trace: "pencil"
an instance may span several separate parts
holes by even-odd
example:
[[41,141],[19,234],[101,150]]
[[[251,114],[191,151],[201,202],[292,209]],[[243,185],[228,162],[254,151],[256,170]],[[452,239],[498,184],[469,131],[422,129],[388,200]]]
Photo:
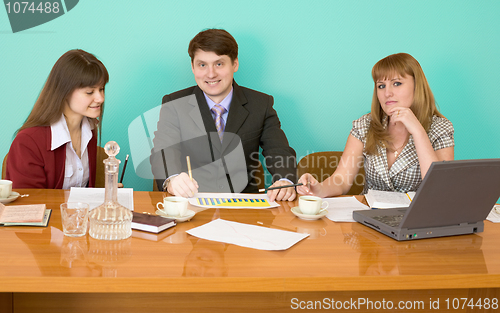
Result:
[[188,173],[191,180],[193,180],[191,166],[190,161],[190,157],[188,156],[186,156],[187,165],[188,169]]
[[267,188],[263,189],[259,189],[259,192],[263,192],[270,190],[285,188],[298,186],[302,186],[303,184],[301,183],[296,184],[286,185],[280,186]]
[[124,175],[126,168],[129,156],[127,153],[126,157],[122,171],[122,174],[119,182],[122,183],[124,176]]
[[407,192],[406,194],[409,199],[411,203],[412,199],[408,194]]

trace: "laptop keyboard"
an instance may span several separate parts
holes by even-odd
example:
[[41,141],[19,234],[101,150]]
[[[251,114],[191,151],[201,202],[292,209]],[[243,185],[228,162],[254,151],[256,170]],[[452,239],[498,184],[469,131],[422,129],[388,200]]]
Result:
[[376,216],[372,218],[383,223],[387,225],[393,227],[398,227],[404,216],[404,214],[400,214],[402,215],[386,216]]

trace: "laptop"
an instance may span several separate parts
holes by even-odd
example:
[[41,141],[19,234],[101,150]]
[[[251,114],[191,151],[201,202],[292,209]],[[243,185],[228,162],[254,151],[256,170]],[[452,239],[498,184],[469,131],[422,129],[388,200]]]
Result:
[[409,207],[405,208],[360,210],[352,212],[354,220],[399,241],[478,233],[484,230],[484,220],[500,197],[500,159],[480,159],[476,160],[460,160],[436,162],[432,163],[413,200]]

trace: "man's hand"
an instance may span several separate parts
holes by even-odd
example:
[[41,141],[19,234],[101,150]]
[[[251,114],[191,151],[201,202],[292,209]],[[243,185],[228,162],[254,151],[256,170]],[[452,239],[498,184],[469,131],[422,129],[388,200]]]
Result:
[[173,195],[178,196],[189,198],[194,196],[194,194],[198,192],[199,187],[197,182],[193,178],[193,180],[190,179],[188,174],[184,172],[172,178],[169,183],[167,188],[167,192]]
[[[289,188],[285,188],[270,190],[267,193],[267,194],[271,202],[275,201],[291,201],[295,200],[296,196],[296,192],[294,187],[287,187]],[[290,182],[289,182],[285,180],[281,180],[277,181],[271,186],[268,188],[282,186],[286,185],[290,185]]]

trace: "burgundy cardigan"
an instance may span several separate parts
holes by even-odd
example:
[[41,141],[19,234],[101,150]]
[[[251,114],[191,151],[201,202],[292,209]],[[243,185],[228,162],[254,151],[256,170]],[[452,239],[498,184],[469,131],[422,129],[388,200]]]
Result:
[[[66,152],[66,144],[61,146],[53,151],[51,151],[51,126],[40,126],[25,129],[19,132],[13,142],[10,148],[7,161],[6,174],[6,179],[13,181],[13,188],[30,188],[53,189],[62,189],[64,180]],[[96,159],[97,143],[96,134],[93,130],[93,135],[88,145],[89,175],[89,187],[95,187],[96,169]]]

